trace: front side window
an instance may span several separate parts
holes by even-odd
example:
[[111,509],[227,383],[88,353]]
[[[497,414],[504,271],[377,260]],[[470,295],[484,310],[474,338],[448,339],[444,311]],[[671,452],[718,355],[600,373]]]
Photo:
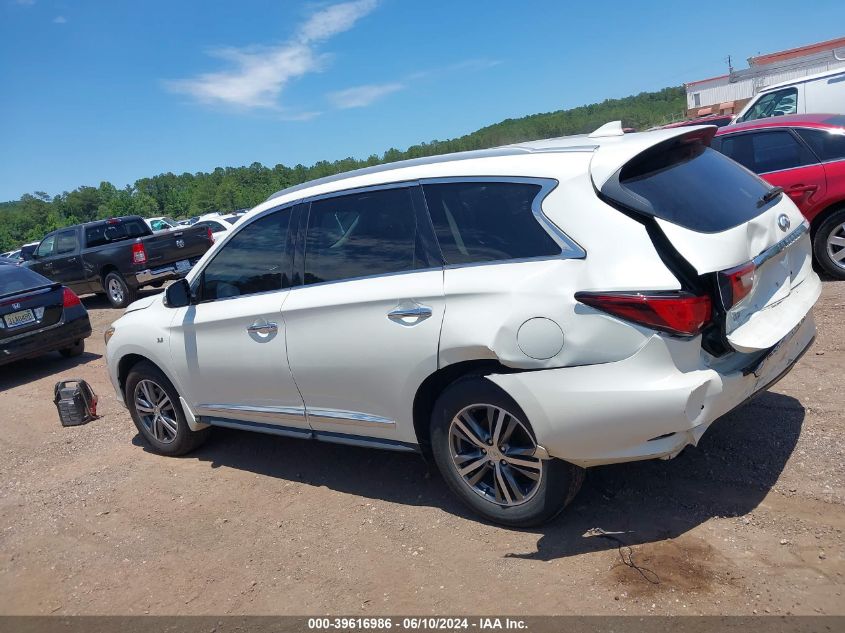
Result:
[[58,234],[56,242],[55,252],[60,255],[65,254],[72,253],[76,251],[78,247],[78,240],[76,231],[65,231]]
[[36,257],[40,258],[47,257],[51,256],[54,252],[56,236],[55,234],[48,236],[41,242],[37,248],[36,253]]
[[817,162],[810,151],[787,130],[755,132],[724,137],[721,146],[721,151],[725,154],[757,174],[761,174],[804,166]]
[[795,131],[808,143],[816,154],[822,161],[841,160],[845,159],[845,129],[838,129],[825,130],[817,129],[799,129]]
[[284,209],[267,215],[247,225],[227,242],[205,268],[201,275],[197,294],[201,301],[209,301],[289,288],[289,276],[286,264],[285,246],[291,213],[290,209]]
[[561,248],[539,224],[532,211],[532,203],[542,189],[540,184],[504,182],[458,182],[441,184],[427,184],[423,186],[428,207],[443,256],[448,265],[561,255]]
[[393,188],[318,200],[311,203],[305,244],[304,279],[306,285],[383,274],[407,272],[427,266],[418,238],[416,216],[409,188]]
[[788,115],[797,113],[797,88],[786,88],[763,95],[742,118],[741,121],[747,121],[774,116]]

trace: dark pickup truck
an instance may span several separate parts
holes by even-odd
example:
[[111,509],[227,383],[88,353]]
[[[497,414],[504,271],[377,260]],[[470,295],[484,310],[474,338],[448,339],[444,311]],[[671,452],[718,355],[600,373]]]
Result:
[[122,308],[132,302],[139,288],[150,285],[160,286],[167,280],[183,277],[214,242],[210,231],[204,228],[187,227],[154,234],[140,216],[125,216],[67,227],[47,234],[23,265],[54,281],[62,283],[78,294],[104,293],[113,307]]

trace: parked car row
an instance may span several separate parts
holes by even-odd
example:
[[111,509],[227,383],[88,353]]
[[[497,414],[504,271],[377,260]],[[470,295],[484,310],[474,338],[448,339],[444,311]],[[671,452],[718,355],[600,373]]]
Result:
[[717,129],[709,126],[627,134],[617,122],[591,134],[377,166],[311,182],[276,193],[226,232],[188,274],[161,293],[136,302],[106,331],[106,358],[112,384],[147,444],[158,453],[178,456],[198,447],[216,426],[431,455],[455,495],[488,520],[515,526],[535,525],[556,516],[577,494],[586,467],[641,459],[671,458],[699,440],[714,420],[780,380],[812,344],[816,330],[811,310],[822,288],[811,264],[811,229],[791,197],[710,146]]
[[182,277],[214,242],[210,230],[199,227],[188,227],[177,230],[153,232],[140,216],[127,216],[66,227],[47,234],[22,265],[54,281],[64,284],[78,294],[103,293],[114,308],[123,308],[133,301],[138,289],[149,285],[161,286],[165,281]]

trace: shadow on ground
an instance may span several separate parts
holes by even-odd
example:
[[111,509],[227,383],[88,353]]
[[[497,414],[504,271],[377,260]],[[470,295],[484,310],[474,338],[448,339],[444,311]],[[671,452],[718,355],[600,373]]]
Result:
[[[35,358],[19,360],[7,365],[0,366],[0,392],[16,387],[50,376],[64,375],[60,378],[66,380],[74,377],[72,369],[103,357],[99,354],[86,352],[79,356],[71,358],[65,358],[58,352],[50,352]],[[52,398],[52,391],[49,397]]]
[[[628,546],[675,538],[711,518],[743,515],[754,509],[774,485],[796,445],[804,421],[805,410],[796,399],[776,393],[766,393],[715,423],[696,448],[690,447],[674,460],[629,463],[590,469],[582,491],[558,519],[542,527],[527,530],[539,536],[536,552],[514,552],[507,556],[545,561],[591,552],[618,548],[619,543],[606,538],[584,537],[584,533],[595,527],[614,533]],[[212,468],[227,467],[272,477],[326,487],[363,497],[413,505],[436,506],[467,520],[479,520],[449,492],[433,466],[429,466],[417,455],[359,448],[217,428],[208,444],[188,457],[211,463]],[[143,446],[140,436],[133,441]]]

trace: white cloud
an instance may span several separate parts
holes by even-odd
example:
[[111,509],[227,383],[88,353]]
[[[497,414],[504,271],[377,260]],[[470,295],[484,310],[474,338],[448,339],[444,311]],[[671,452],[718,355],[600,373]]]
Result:
[[60,15],[61,16],[56,16],[52,21],[53,23],[58,24],[64,24],[68,21],[65,17]]
[[365,107],[382,98],[392,93],[396,92],[405,88],[404,84],[396,82],[396,83],[362,85],[331,93],[327,96],[336,108],[343,109]]
[[[279,96],[290,81],[321,69],[328,58],[315,50],[315,44],[352,28],[358,20],[372,11],[377,6],[377,0],[355,0],[330,6],[311,15],[297,30],[293,37],[285,43],[270,47],[224,48],[213,50],[210,54],[231,63],[231,69],[201,74],[193,78],[166,82],[166,86],[173,92],[186,94],[204,103],[221,104],[245,108],[263,108],[280,109]],[[313,113],[305,113],[299,116],[313,118]]]

